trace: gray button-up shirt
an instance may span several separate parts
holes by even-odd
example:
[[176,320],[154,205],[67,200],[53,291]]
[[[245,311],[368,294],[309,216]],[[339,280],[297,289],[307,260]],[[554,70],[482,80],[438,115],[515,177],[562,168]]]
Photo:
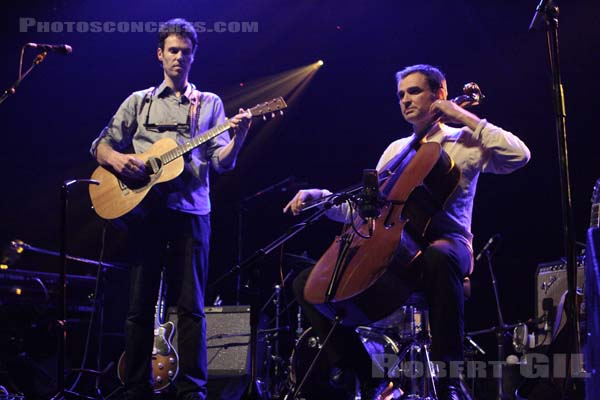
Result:
[[[190,132],[189,112],[195,86],[189,83],[183,96],[177,97],[171,89],[163,81],[157,89],[150,88],[132,93],[121,105],[108,124],[92,144],[90,151],[95,157],[98,144],[104,141],[115,150],[124,153],[142,153],[148,150],[153,143],[168,136],[181,145],[191,138],[225,122],[225,115],[222,101],[216,94],[201,91],[197,122],[198,126],[197,132]],[[220,149],[230,142],[229,133],[225,132],[193,150],[185,156],[185,167],[177,182],[178,191],[168,194],[166,203],[169,208],[198,215],[204,215],[210,213],[209,182],[208,168],[209,164],[219,173],[233,168],[235,164],[224,166],[220,163],[219,157]],[[169,130],[161,132],[151,126],[177,124],[183,128],[187,123],[187,129]]]

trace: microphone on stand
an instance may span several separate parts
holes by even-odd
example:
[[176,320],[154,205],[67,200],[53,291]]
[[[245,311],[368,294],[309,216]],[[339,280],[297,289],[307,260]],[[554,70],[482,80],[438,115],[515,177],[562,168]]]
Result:
[[59,54],[66,55],[71,54],[73,50],[71,46],[66,44],[57,45],[45,44],[32,43],[28,43],[24,46],[27,47],[38,49],[42,51],[50,52],[54,52]]
[[372,236],[375,226],[375,219],[380,216],[382,204],[380,191],[379,190],[379,181],[377,169],[365,169],[363,172],[363,188],[358,206],[359,214],[368,224],[369,235]]
[[475,261],[478,262],[485,253],[489,251],[492,245],[497,242],[501,241],[501,235],[499,234],[495,234],[488,240],[477,256],[476,255]]

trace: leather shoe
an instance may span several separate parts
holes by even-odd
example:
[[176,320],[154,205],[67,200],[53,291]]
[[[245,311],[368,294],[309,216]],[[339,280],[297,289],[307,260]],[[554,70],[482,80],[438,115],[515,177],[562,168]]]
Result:
[[354,372],[350,369],[337,367],[333,367],[330,371],[329,378],[329,383],[332,388],[336,389],[341,390],[349,394],[353,394],[355,390],[356,386],[356,376]]
[[461,392],[460,389],[453,385],[443,385],[445,386],[441,386],[438,395],[438,399],[441,400],[462,400]]

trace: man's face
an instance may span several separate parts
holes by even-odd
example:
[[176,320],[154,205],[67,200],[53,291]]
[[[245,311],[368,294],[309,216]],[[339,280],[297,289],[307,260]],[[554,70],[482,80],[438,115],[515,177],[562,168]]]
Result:
[[164,42],[164,49],[158,48],[157,52],[158,58],[162,63],[166,75],[175,80],[181,79],[183,77],[187,77],[194,59],[194,51],[191,40],[188,38],[177,35],[169,35]]
[[428,123],[431,117],[430,108],[431,104],[439,98],[438,93],[434,93],[430,87],[425,76],[419,72],[415,72],[401,79],[398,85],[398,96],[402,114],[406,121],[414,125]]

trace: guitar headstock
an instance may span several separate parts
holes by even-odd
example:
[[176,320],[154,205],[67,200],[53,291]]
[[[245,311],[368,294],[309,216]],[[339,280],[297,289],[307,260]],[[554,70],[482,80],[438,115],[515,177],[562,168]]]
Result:
[[287,108],[287,104],[282,97],[278,97],[273,99],[255,106],[250,109],[249,110],[253,117],[263,116],[266,121],[266,114],[271,114],[271,117],[275,117],[275,112],[278,111],[283,115],[283,109]]

